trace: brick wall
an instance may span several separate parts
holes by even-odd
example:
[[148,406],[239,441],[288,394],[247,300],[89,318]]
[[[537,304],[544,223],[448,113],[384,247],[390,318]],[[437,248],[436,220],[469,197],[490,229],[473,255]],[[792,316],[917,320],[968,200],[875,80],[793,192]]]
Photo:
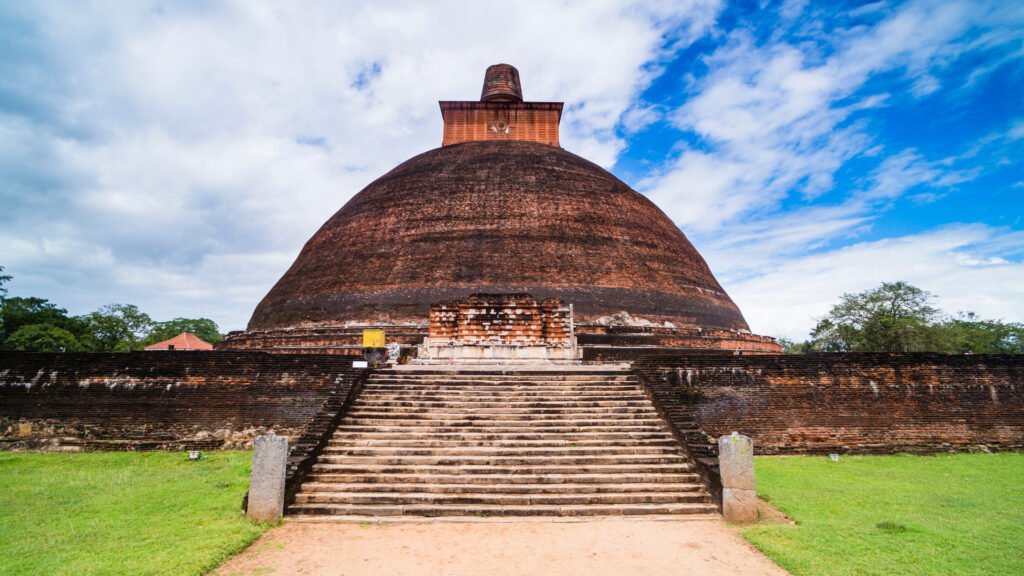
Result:
[[445,102],[440,102],[444,124],[442,145],[447,146],[464,142],[498,140],[530,141],[559,147],[559,126],[562,107],[562,103]]
[[397,342],[404,347],[411,347],[420,344],[427,333],[425,322],[423,325],[393,325],[387,324],[340,326],[313,326],[266,330],[238,331],[229,333],[225,339],[214,346],[218,350],[256,350],[280,354],[332,354],[352,356],[359,356],[363,354],[362,338],[364,329],[384,329],[387,343]]
[[865,354],[816,354],[812,355],[702,356],[661,355],[644,357],[633,366],[664,415],[671,420],[695,457],[715,455],[708,439],[734,431],[753,436],[757,453],[860,453],[927,452],[986,448],[1002,450],[1024,448],[1024,356],[911,354],[907,355]]
[[475,294],[465,299],[432,305],[429,311],[428,335],[431,339],[469,344],[502,344],[571,346],[573,337],[571,309],[555,298],[539,301],[527,294]]
[[256,435],[271,429],[300,443],[309,426],[320,424],[340,407],[338,394],[347,396],[363,371],[352,370],[351,359],[337,356],[308,355],[294,356],[238,351],[205,352],[144,352],[117,354],[66,353],[62,354],[0,353],[0,449],[131,449],[248,448]]

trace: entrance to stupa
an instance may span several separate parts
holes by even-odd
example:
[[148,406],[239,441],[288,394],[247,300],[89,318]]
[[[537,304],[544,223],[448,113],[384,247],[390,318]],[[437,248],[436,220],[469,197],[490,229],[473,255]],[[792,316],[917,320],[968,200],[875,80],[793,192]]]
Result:
[[581,356],[575,337],[572,304],[567,305],[558,299],[537,300],[531,294],[517,293],[513,294],[474,294],[463,300],[438,303],[431,306],[429,312],[428,334],[420,347],[416,363],[425,364],[463,363],[470,364],[537,363],[579,363]]

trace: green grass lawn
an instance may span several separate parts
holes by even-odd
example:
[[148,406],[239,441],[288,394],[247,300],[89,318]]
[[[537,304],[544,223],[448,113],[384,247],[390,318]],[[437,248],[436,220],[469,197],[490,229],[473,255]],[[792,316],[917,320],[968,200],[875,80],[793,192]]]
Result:
[[41,454],[35,453],[0,453],[0,575],[201,575],[253,541],[266,527],[248,522],[241,513],[240,501],[247,488],[251,452],[213,452],[204,460],[190,463],[184,453],[136,453]]
[[755,461],[759,495],[786,513],[797,525],[763,524],[745,529],[743,536],[783,567],[798,575],[1003,575],[1024,574],[1024,453],[922,456],[842,457],[838,463],[823,457],[760,457]]

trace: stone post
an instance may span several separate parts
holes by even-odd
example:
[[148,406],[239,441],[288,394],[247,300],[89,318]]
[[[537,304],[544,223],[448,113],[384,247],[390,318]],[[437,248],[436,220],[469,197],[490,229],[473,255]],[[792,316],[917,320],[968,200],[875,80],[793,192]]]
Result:
[[758,517],[752,439],[734,432],[729,435],[721,436],[718,441],[719,447],[719,459],[723,492],[723,514],[728,522],[754,522]]
[[277,522],[283,514],[284,502],[285,480],[288,452],[288,438],[272,433],[255,437],[254,450],[247,510],[248,517],[254,520],[268,522]]

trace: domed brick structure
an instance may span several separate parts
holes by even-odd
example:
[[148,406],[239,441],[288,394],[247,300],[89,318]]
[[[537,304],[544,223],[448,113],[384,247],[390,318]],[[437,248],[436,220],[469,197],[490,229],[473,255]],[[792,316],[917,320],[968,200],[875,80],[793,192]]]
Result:
[[[231,335],[222,346],[342,352],[354,348],[353,327],[383,326],[409,344],[421,338],[430,305],[479,293],[528,293],[539,299],[556,298],[573,305],[581,336],[594,333],[591,344],[635,346],[628,334],[661,335],[657,343],[685,347],[777,350],[773,341],[751,335],[742,314],[713,276],[705,261],[675,224],[650,201],[604,169],[557,146],[562,103],[523,103],[518,71],[505,64],[489,67],[480,102],[440,102],[446,125],[442,147],[411,158],[366,187],[330,218],[307,243],[294,263],[256,308],[246,332]],[[703,345],[687,344],[679,338],[702,339]]]

